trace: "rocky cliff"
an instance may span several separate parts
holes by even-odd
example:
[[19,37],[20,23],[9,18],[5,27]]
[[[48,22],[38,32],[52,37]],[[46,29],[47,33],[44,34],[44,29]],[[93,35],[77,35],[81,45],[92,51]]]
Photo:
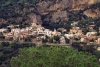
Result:
[[[35,23],[42,24],[53,22],[60,22],[62,21],[67,23],[69,21],[80,20],[85,17],[98,18],[100,15],[100,6],[99,4],[100,0],[37,0],[34,4],[25,0],[25,1],[22,2],[18,1],[14,2],[16,1],[10,2],[12,3],[7,2],[7,3],[5,2],[4,4],[0,5],[0,25],[2,25],[2,23],[5,24],[7,23],[8,25],[11,24],[21,24],[19,23],[23,24],[35,22]],[[95,6],[95,7],[93,6],[94,4]]]
[[37,12],[41,15],[47,16],[46,17],[47,20],[48,16],[51,17],[48,21],[55,22],[59,21],[57,20],[59,19],[63,20],[63,18],[64,18],[68,19],[66,20],[67,22],[71,13],[75,13],[76,11],[80,12],[78,13],[79,15],[81,10],[82,11],[82,15],[86,15],[85,16],[93,18],[98,17],[100,16],[99,13],[100,12],[98,7],[95,8],[97,9],[90,8],[91,6],[99,2],[100,2],[100,0],[55,0],[57,1],[47,0],[49,1],[43,0],[45,1],[38,2],[36,5]]

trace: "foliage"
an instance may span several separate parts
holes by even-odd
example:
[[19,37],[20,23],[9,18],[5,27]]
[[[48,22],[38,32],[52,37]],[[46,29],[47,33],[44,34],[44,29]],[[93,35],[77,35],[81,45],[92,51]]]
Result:
[[54,40],[58,43],[60,43],[60,37],[58,36],[54,36]]
[[49,38],[48,42],[49,40],[49,43],[53,43],[53,38],[51,38],[53,37]]
[[71,42],[70,41],[69,39],[65,37],[66,44],[67,43]]
[[77,41],[81,39],[77,37],[73,39]]
[[100,58],[100,51],[94,51],[94,55],[98,58]]
[[89,7],[93,9],[94,8],[95,9],[100,7],[100,2],[97,3],[92,5]]
[[2,65],[6,65],[3,67],[10,67],[10,61],[12,56],[17,56],[18,54],[19,48],[26,48],[34,46],[34,47],[37,46],[33,43],[25,43],[27,42],[23,43],[19,43],[15,41],[14,41],[10,43],[8,42],[1,42],[0,47],[0,67],[2,67]]
[[58,22],[44,22],[43,25],[45,28],[48,28],[52,30],[60,28],[64,28],[68,30],[68,32],[71,27],[71,23],[73,22],[69,21],[68,22],[60,21]]
[[5,55],[1,55],[0,57],[0,61],[5,61],[7,58],[7,56]]
[[92,23],[93,21],[93,19],[91,18],[86,18],[88,19],[84,19],[80,21],[79,21],[78,25],[82,30],[84,33],[85,35],[88,31],[89,33],[89,25],[94,23]]
[[46,43],[48,41],[47,38],[42,38],[42,43]]
[[[82,51],[87,52],[94,54],[96,50],[95,46],[97,45],[92,44],[90,44],[86,43],[88,44],[79,42],[73,42],[72,45],[72,47],[78,50],[78,51]],[[95,53],[95,55],[96,55],[96,54]]]
[[23,40],[26,42],[32,42],[32,38],[30,37],[28,37]]
[[1,43],[3,47],[8,47],[10,45],[9,42],[3,42]]
[[[2,28],[8,26],[10,24],[17,24],[21,25],[20,27],[25,27],[26,25],[25,24],[22,25],[22,22],[25,23],[25,22],[27,18],[26,19],[27,14],[33,13],[34,11],[34,9],[32,10],[29,9],[32,8],[37,1],[38,0],[0,0],[0,18],[5,20],[6,22],[7,20],[7,23],[3,23],[3,21],[1,25],[0,23],[0,28]],[[21,18],[21,20],[16,19],[18,18]],[[9,20],[7,19],[12,18]],[[25,9],[27,10],[24,10]]]
[[54,46],[46,47],[39,46],[35,48],[34,47],[28,48],[20,49],[19,54],[21,54],[17,57],[13,57],[11,60],[11,67],[98,67],[98,63],[96,58],[94,58],[96,57],[90,54],[91,53],[78,52],[77,50],[73,50],[72,48],[57,46]]
[[31,4],[35,4],[36,0],[0,0],[0,6],[9,6],[13,5],[14,6],[18,4],[16,3],[23,3],[28,5]]
[[11,41],[13,42],[10,42],[11,47],[12,46],[20,43],[16,41]]

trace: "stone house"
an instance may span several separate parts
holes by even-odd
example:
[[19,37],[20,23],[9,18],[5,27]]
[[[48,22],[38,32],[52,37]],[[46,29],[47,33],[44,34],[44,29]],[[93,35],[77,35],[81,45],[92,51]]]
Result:
[[1,31],[2,33],[8,30],[6,29],[0,29],[0,33]]
[[60,44],[66,44],[64,36],[63,35],[60,39]]
[[75,29],[70,29],[70,33],[73,34],[77,33],[77,30]]
[[86,34],[87,38],[89,36],[96,35],[98,33],[96,32],[87,32]]
[[[97,50],[100,51],[100,47],[98,47]],[[100,59],[99,60],[100,62]]]
[[86,42],[86,38],[82,37],[80,40],[80,42]]
[[97,38],[97,36],[93,35],[86,37],[90,40],[96,40]]
[[100,46],[100,38],[97,39],[97,44],[99,44]]
[[74,38],[74,34],[65,34],[64,36],[69,39],[72,38]]

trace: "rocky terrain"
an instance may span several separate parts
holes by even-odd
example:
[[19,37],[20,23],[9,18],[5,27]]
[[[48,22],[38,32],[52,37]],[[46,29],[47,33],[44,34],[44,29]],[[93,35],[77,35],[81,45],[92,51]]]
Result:
[[9,1],[1,1],[2,4],[0,6],[0,28],[8,26],[10,24],[20,24],[20,27],[24,27],[26,25],[31,25],[29,24],[33,22],[46,26],[44,27],[49,26],[52,21],[53,23],[57,22],[61,23],[60,22],[66,23],[65,24],[71,21],[71,22],[74,21],[79,21],[83,19],[89,18],[93,19],[95,18],[99,18],[100,14],[100,7],[99,9],[100,5],[100,0],[34,0],[30,1],[26,0],[17,1],[19,0],[11,1],[13,0]]

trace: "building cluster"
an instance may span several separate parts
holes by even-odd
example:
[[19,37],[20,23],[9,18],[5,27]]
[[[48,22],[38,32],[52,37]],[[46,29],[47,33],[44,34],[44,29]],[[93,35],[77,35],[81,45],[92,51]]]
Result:
[[11,27],[11,31],[6,33],[4,33],[4,32],[8,30],[6,29],[0,29],[0,32],[3,32],[3,35],[5,36],[5,39],[11,40],[9,39],[14,40],[19,40],[19,41],[23,39],[28,37],[29,36],[33,36],[46,35],[50,37],[56,35],[61,35],[61,33],[56,31],[56,29],[53,30],[55,31],[52,31],[48,29],[46,29],[40,25],[35,24],[37,23],[31,23],[33,24],[29,27],[23,28],[22,29],[18,28],[12,28],[12,26],[7,26],[10,27]]
[[[70,40],[77,38],[79,42],[83,42],[88,43],[93,42],[97,44],[100,44],[100,36],[97,36],[97,32],[93,31],[92,32],[88,32],[85,34],[84,35],[82,29],[79,28],[81,27],[74,26],[78,23],[76,22],[75,22],[71,24],[72,26],[72,27],[69,32],[65,33],[58,32],[55,28],[54,31],[50,30],[45,28],[40,25],[35,24],[37,23],[32,23],[30,27],[22,28],[23,29],[17,28],[13,28],[12,26],[8,26],[8,27],[12,27],[10,32],[4,33],[4,32],[8,30],[6,29],[0,29],[0,32],[3,32],[3,35],[5,36],[5,40],[6,39],[10,40],[8,39],[15,40],[20,40],[18,41],[25,39],[23,38],[27,38],[29,36],[34,36],[39,37],[39,35],[42,35],[42,39],[44,35],[45,37],[45,35],[49,37],[58,36],[56,35],[60,36],[60,41],[62,44],[65,43],[65,38],[63,37],[65,37]],[[63,31],[65,31],[65,29],[61,28],[59,28]],[[91,28],[95,25],[91,25],[90,28]],[[73,41],[75,41],[74,39]]]
[[[71,24],[72,26],[72,27],[69,32],[70,33],[64,34],[65,36],[66,37],[71,40],[71,39],[75,38],[79,39],[79,42],[89,43],[93,43],[98,44],[100,45],[100,36],[96,34],[99,32],[94,31],[93,29],[95,25],[91,25],[89,26],[90,30],[91,30],[93,31],[88,32],[87,31],[85,35],[82,30],[83,29],[79,29],[81,28],[77,26],[78,22],[75,22]],[[99,30],[100,30],[100,29],[99,28]]]

